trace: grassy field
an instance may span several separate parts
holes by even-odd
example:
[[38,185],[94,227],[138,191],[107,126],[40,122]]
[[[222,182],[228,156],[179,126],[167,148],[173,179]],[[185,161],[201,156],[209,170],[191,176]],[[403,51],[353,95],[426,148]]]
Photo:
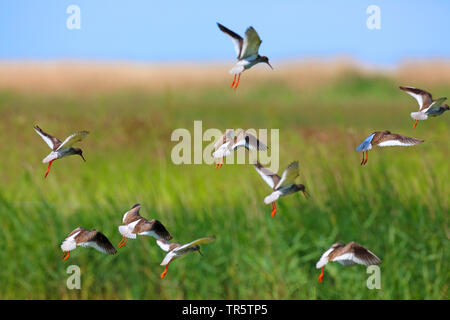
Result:
[[[398,89],[398,85],[414,85],[421,87],[422,82],[400,82],[394,77],[348,71],[308,86],[293,86],[279,78],[266,78],[252,85],[252,74],[244,74],[238,91],[229,90],[231,78],[212,85],[188,88],[167,86],[153,90],[118,88],[103,92],[57,92],[2,89],[0,93],[0,148],[1,153],[0,216],[0,299],[448,299],[450,279],[449,241],[450,175],[450,114],[419,123],[414,131],[409,113],[416,110],[416,101]],[[178,127],[193,130],[193,120],[203,120],[203,128],[280,128],[280,171],[294,159],[300,162],[299,183],[304,183],[311,197],[306,200],[301,194],[287,197],[278,202],[278,212],[274,219],[270,215],[271,208],[262,202],[270,190],[251,165],[226,165],[217,171],[212,165],[174,165],[171,161],[171,132]],[[116,246],[121,238],[118,229],[123,213],[136,203],[141,203],[143,217],[161,219],[178,242],[184,243],[203,236],[216,235],[216,241],[202,247],[203,257],[197,254],[173,262],[165,279],[158,277],[164,268],[159,265],[165,255],[151,238],[143,237],[131,241],[114,256],[104,255],[92,249],[79,248],[73,252],[67,262],[62,261],[61,241],[77,226],[100,229]],[[381,258],[381,290],[368,290],[366,268],[360,265],[347,268],[335,263],[327,265],[323,283],[318,283],[315,265],[322,253],[338,240],[359,242]],[[89,130],[90,134],[81,144],[87,163],[75,156],[55,162],[47,179],[42,178],[47,166],[40,162],[50,151],[32,128],[34,124],[61,138],[77,130]],[[370,152],[366,167],[360,167],[361,155],[354,148],[374,131],[385,129],[426,140],[423,144],[409,148],[376,148]],[[68,290],[66,269],[71,263],[81,267],[81,290]],[[435,96],[450,96],[450,81],[425,85]]]

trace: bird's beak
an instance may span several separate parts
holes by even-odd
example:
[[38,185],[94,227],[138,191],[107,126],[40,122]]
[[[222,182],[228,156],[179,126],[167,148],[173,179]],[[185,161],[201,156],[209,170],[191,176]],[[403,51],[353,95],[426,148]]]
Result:
[[202,257],[203,255],[201,252],[199,248],[198,252]]
[[305,197],[305,198],[309,198],[310,197],[308,193],[306,191],[302,191]]
[[83,155],[81,153],[80,155],[84,161],[85,163],[86,161]]
[[273,71],[273,68],[269,62],[265,62],[270,66],[270,67]]

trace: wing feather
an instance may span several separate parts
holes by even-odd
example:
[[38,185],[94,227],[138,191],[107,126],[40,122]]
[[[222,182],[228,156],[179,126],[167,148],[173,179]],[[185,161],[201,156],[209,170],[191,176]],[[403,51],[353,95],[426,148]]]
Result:
[[262,41],[256,31],[253,27],[249,27],[246,31],[241,53],[239,58],[241,59],[259,55],[258,54],[258,50]]
[[63,148],[69,148],[73,146],[76,143],[80,141],[86,136],[90,133],[87,131],[82,131],[75,133],[66,138],[62,144],[56,149],[59,150]]

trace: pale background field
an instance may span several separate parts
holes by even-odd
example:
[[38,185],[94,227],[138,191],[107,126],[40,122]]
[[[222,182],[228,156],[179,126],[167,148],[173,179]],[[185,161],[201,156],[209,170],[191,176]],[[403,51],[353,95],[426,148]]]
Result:
[[[409,113],[416,110],[416,101],[398,89],[398,85],[411,85],[430,90],[435,97],[450,96],[450,65],[448,61],[422,62],[413,61],[388,69],[364,66],[344,58],[336,60],[274,63],[274,72],[260,65],[243,75],[237,92],[230,89],[229,64],[177,64],[165,65],[63,61],[47,63],[4,62],[0,64],[0,147],[1,158],[0,213],[0,299],[390,299],[448,299],[449,259],[450,142],[450,114],[419,123],[414,131]],[[175,128],[193,129],[193,120],[203,120],[203,128],[280,128],[280,167],[284,167],[294,159],[300,162],[300,183],[306,184],[310,199],[295,195],[278,201],[279,212],[273,220],[263,198],[271,191],[250,165],[226,165],[219,171],[208,165],[172,165],[170,154],[175,143],[169,140]],[[159,276],[164,267],[158,266],[164,255],[152,237],[132,240],[114,256],[104,255],[92,249],[78,248],[65,263],[59,245],[67,234],[79,225],[103,231],[116,246],[121,238],[118,229],[123,213],[136,203],[141,203],[143,217],[160,219],[180,243],[208,235],[216,235],[216,242],[202,247],[203,257],[198,254],[173,262],[164,281]],[[323,251],[338,240],[359,242],[381,257],[382,290],[367,290],[365,266],[347,268],[336,264],[327,265],[323,284],[316,281],[320,271],[314,267]],[[78,130],[89,130],[90,134],[81,144],[87,163],[75,156],[55,162],[47,179],[42,179],[47,166],[40,162],[50,150],[32,128],[35,123],[61,139]],[[373,131],[386,129],[422,139],[426,142],[413,148],[379,148],[371,151],[366,167],[360,167],[361,156],[354,148]],[[78,264],[82,271],[82,290],[66,289],[66,266]]]

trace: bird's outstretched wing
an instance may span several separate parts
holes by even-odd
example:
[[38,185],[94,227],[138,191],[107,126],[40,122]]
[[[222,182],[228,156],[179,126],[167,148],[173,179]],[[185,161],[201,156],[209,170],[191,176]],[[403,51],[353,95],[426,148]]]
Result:
[[256,170],[266,183],[273,189],[278,184],[281,179],[281,177],[269,169],[264,167],[257,161],[253,164]]
[[124,224],[128,224],[136,220],[141,218],[141,217],[139,213],[141,206],[140,204],[135,204],[130,210],[125,213],[122,220]]
[[214,146],[215,150],[217,151],[222,145],[231,140],[235,135],[235,133],[233,129],[227,129],[223,135],[217,140]]
[[385,133],[382,137],[380,143],[379,141],[378,146],[382,147],[389,146],[410,146],[419,144],[423,142],[424,142],[424,140],[418,139],[412,137],[408,137],[400,134],[389,133]]
[[35,130],[48,145],[53,151],[57,150],[60,145],[61,145],[61,141],[53,136],[43,131],[42,130],[39,126],[35,125],[34,128]]
[[220,30],[229,36],[230,36],[233,42],[237,56],[238,60],[240,57],[244,39],[241,36],[227,28],[219,23],[217,23],[218,26]]
[[87,241],[92,242],[91,246],[101,252],[108,254],[115,254],[117,251],[113,245],[105,235],[98,231],[91,231],[89,234],[90,239]]
[[399,86],[401,87],[399,88],[416,99],[419,105],[419,110],[423,110],[428,108],[433,102],[432,95],[428,92],[424,90],[412,87]]
[[86,136],[90,133],[87,131],[81,131],[76,133],[75,133],[66,138],[62,144],[56,149],[58,150],[64,148],[69,148],[73,146],[76,143],[82,140]]
[[267,150],[267,146],[257,138],[257,137],[250,133],[245,130],[241,130],[237,135],[234,140],[234,144],[231,147],[233,150],[239,147],[244,147],[249,150],[256,150],[263,151]]
[[433,102],[432,104],[425,113],[428,114],[433,114],[433,112],[439,110],[444,101],[448,99],[446,97],[442,97]]
[[241,59],[250,57],[257,56],[260,45],[262,41],[256,31],[253,27],[249,27],[246,31],[240,56],[238,57]]
[[193,241],[189,243],[183,245],[173,250],[176,251],[182,251],[196,245],[204,244],[209,243],[215,240],[215,237],[205,237]]
[[275,187],[275,189],[278,189],[284,186],[290,185],[294,183],[295,183],[295,179],[299,176],[299,166],[298,161],[294,161],[296,162],[293,162],[285,169],[279,182]]

